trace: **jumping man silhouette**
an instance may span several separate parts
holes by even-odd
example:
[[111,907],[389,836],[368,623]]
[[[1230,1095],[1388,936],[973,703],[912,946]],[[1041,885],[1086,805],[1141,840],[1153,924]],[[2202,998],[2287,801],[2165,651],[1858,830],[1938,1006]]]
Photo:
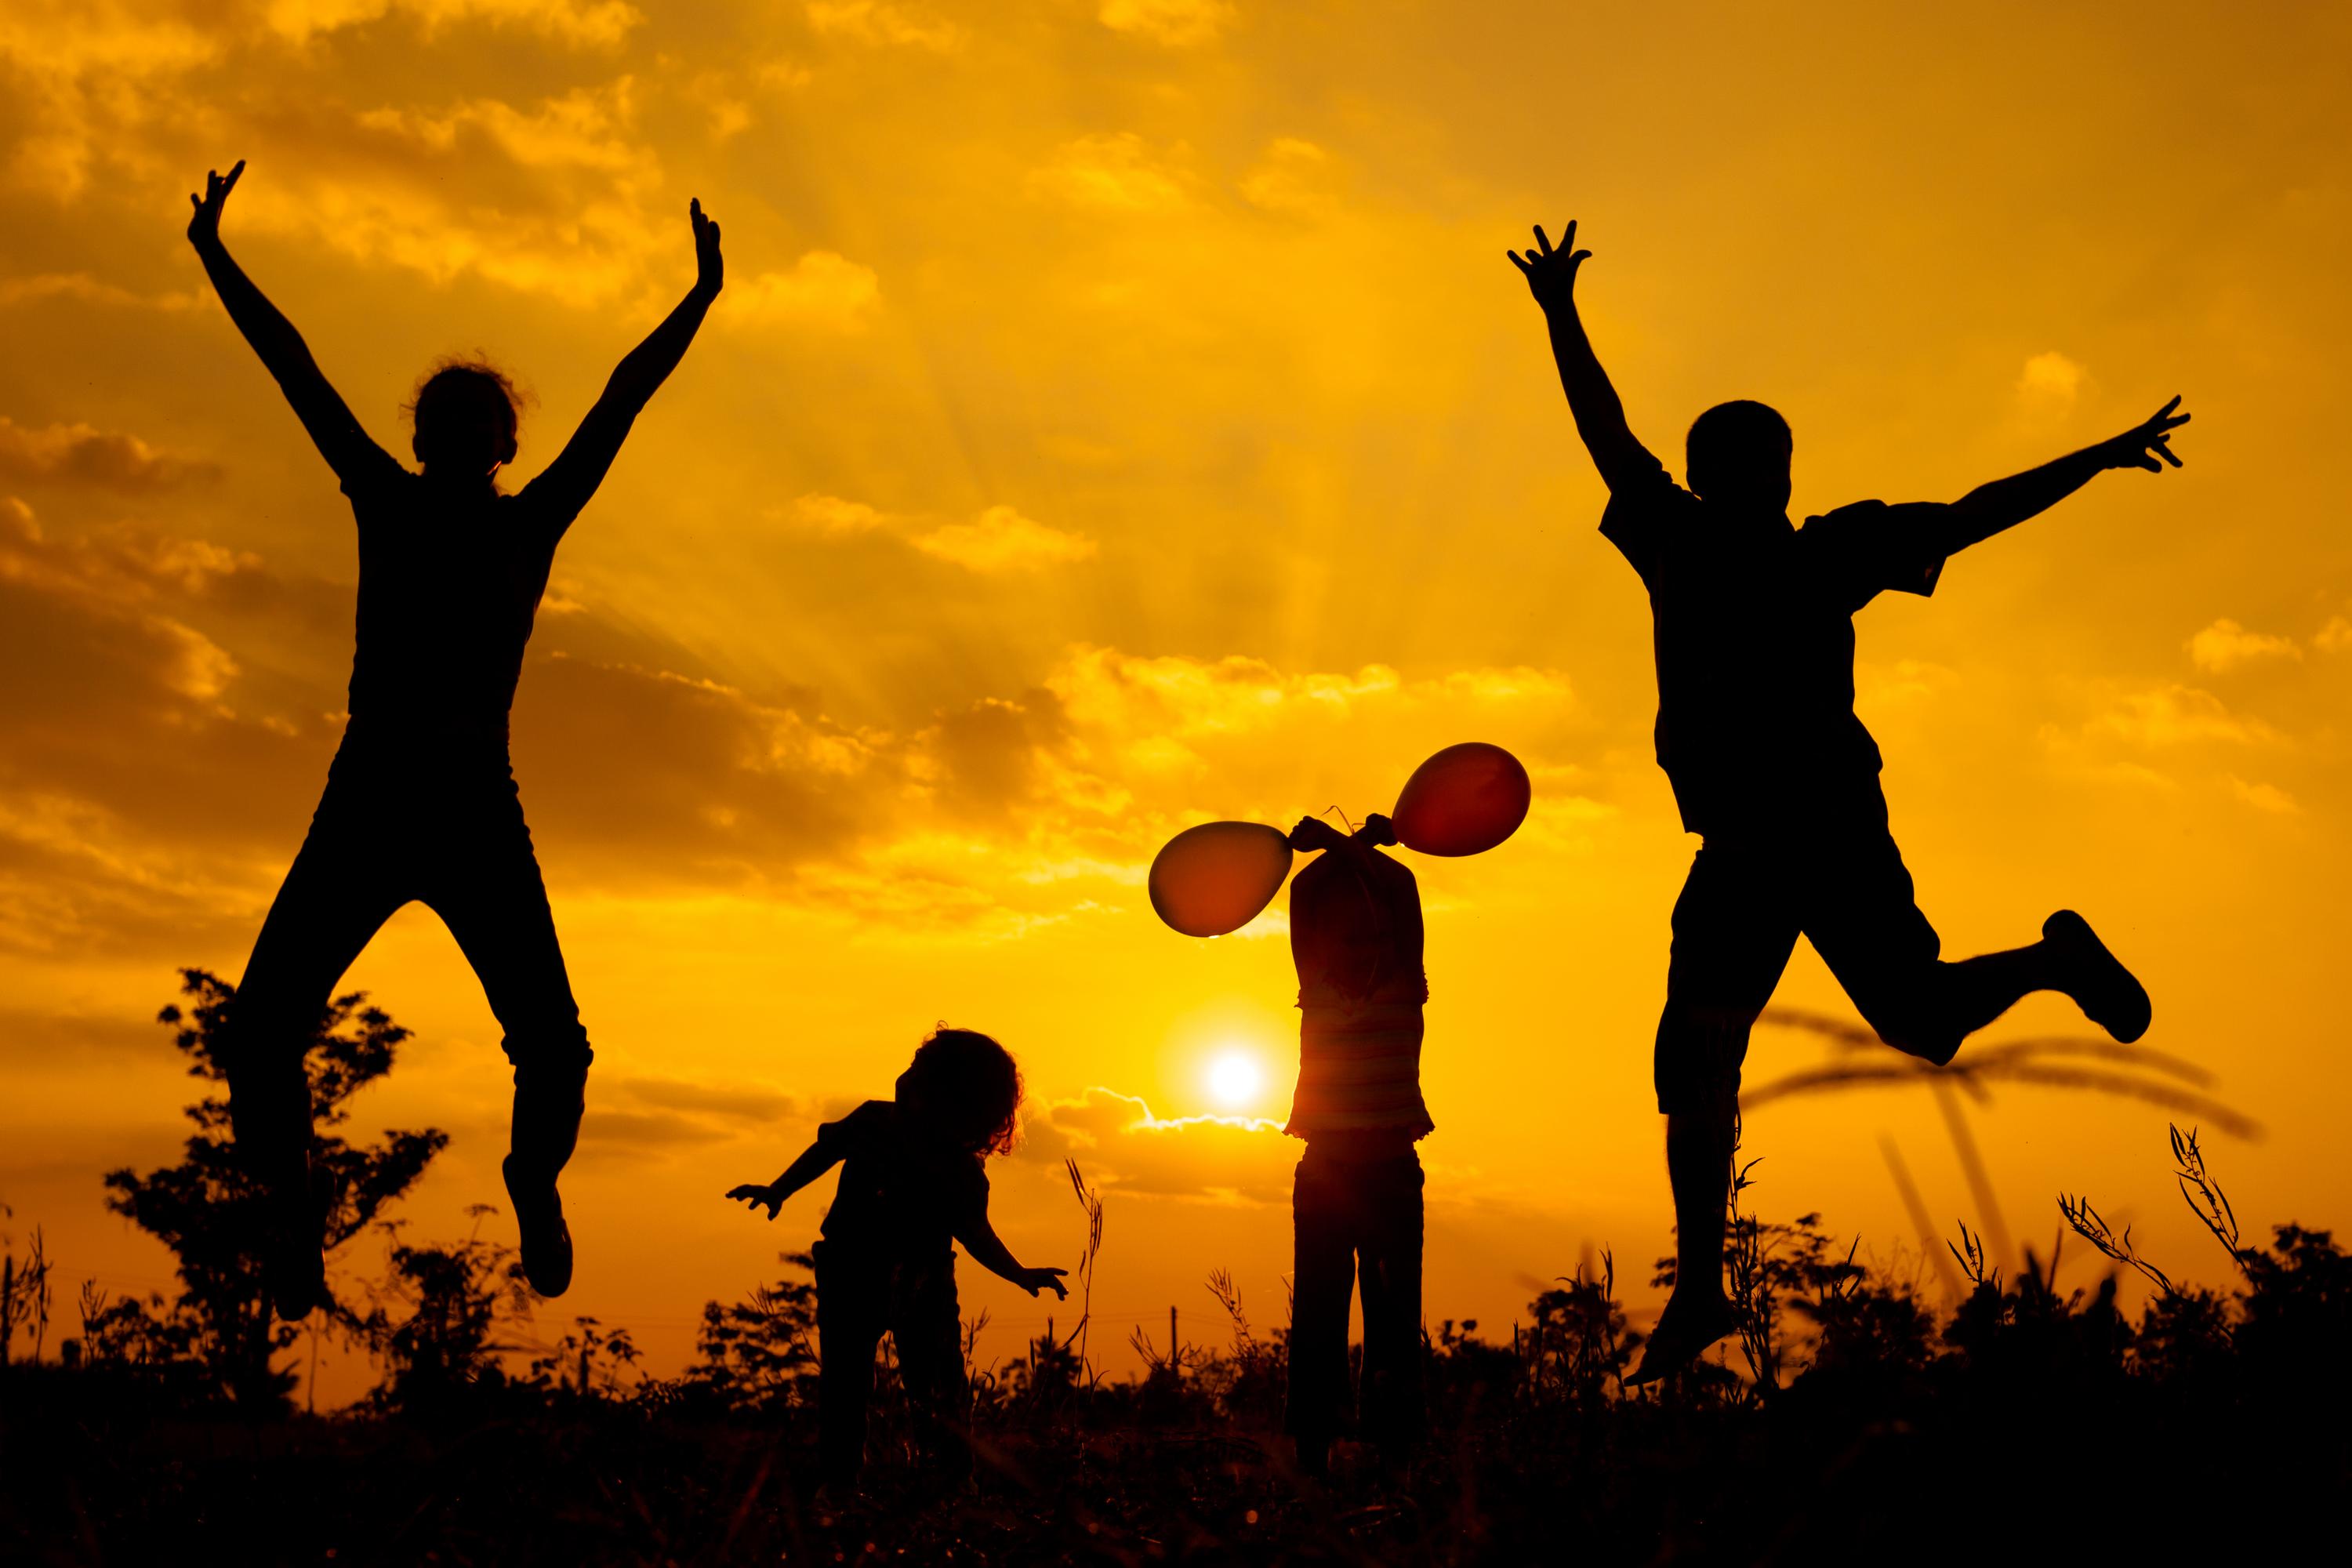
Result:
[[512,495],[499,490],[497,474],[517,453],[517,409],[507,379],[485,365],[450,363],[429,375],[415,399],[414,473],[373,442],[318,366],[300,335],[231,258],[218,234],[222,209],[246,167],[241,161],[225,177],[212,172],[186,231],[229,315],[273,376],[353,506],[360,561],[355,648],[345,732],[308,835],[267,917],[233,1003],[227,1067],[239,1156],[269,1191],[268,1290],[280,1316],[299,1319],[323,1299],[320,1194],[311,1190],[306,1048],[336,982],[386,920],[409,900],[424,901],[444,920],[482,983],[515,1072],[511,1144],[503,1167],[531,1287],[559,1296],[571,1283],[572,1247],[555,1180],[575,1147],[590,1053],[508,759],[508,716],[556,545],[603,480],[639,412],[681,359],[723,282],[719,226],[690,204],[698,278],[683,300],[618,367],[572,438],[543,473]]
[[1650,1382],[1685,1364],[1735,1326],[1721,1284],[1726,1193],[1748,1037],[1802,932],[1887,1043],[1938,1065],[1951,1060],[1964,1038],[2036,990],[2063,992],[2117,1040],[2137,1039],[2151,1019],[2147,994],[2074,911],[2053,913],[2031,946],[1947,963],[1888,829],[1876,745],[1853,710],[1853,615],[1884,590],[1931,595],[1948,556],[2043,511],[2107,468],[2179,467],[2168,446],[2179,398],[2124,434],[1944,504],[1861,502],[1790,524],[1791,434],[1779,413],[1758,402],[1727,402],[1702,414],[1687,434],[1686,489],[1636,439],[1578,316],[1573,285],[1583,260],[1571,222],[1556,249],[1539,226],[1527,254],[1509,253],[1545,313],[1562,384],[1580,436],[1611,493],[1601,530],[1632,563],[1651,595],[1659,700],[1655,743],[1686,828],[1703,838],[1675,911],[1666,1003],[1657,1032],[1654,1071],[1678,1227],[1675,1286],[1633,1382]]

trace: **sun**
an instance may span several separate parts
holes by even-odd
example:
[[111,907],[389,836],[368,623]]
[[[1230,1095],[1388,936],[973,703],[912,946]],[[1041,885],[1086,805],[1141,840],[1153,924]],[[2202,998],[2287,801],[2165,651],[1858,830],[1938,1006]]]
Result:
[[1239,1109],[1255,1101],[1263,1086],[1264,1075],[1258,1060],[1245,1050],[1231,1047],[1212,1059],[1207,1071],[1207,1082],[1212,1096],[1227,1109]]

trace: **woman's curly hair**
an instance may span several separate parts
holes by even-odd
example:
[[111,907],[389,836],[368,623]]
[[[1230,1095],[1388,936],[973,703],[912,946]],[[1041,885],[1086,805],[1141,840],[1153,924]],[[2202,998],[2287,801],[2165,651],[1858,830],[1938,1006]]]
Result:
[[410,400],[401,407],[420,436],[433,425],[437,409],[467,405],[503,407],[502,423],[507,446],[510,448],[518,445],[521,410],[531,397],[505,372],[478,352],[469,356],[446,356],[436,362],[420,379]]
[[991,1036],[941,1024],[920,1044],[908,1070],[908,1080],[921,1089],[926,1104],[943,1133],[961,1148],[979,1155],[1009,1153],[1016,1141],[1024,1086],[1017,1064],[1006,1049]]

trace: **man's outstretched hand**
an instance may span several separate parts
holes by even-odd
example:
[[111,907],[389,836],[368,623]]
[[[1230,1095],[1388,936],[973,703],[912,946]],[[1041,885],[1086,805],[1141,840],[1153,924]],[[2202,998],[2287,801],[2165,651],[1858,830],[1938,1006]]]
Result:
[[201,197],[191,192],[190,198],[194,211],[187,231],[187,237],[192,243],[199,246],[217,240],[221,216],[226,199],[244,172],[247,163],[241,158],[225,177],[216,171],[208,171],[205,195]]
[[715,298],[723,285],[723,260],[720,248],[720,228],[718,222],[705,215],[697,197],[690,202],[689,215],[692,225],[698,268],[697,289],[707,296]]
[[2149,419],[2095,447],[2105,468],[2137,468],[2160,473],[2167,464],[2175,468],[2184,466],[2168,447],[2170,432],[2192,418],[2188,413],[2175,413],[2183,399],[2177,395]]
[[1591,251],[1575,249],[1576,220],[1568,222],[1559,247],[1555,250],[1540,224],[1532,229],[1537,244],[1523,254],[1507,250],[1507,255],[1523,274],[1537,302],[1547,311],[1571,304],[1575,277],[1583,261],[1591,258]]
[[763,1206],[768,1210],[767,1217],[772,1221],[777,1215],[783,1197],[771,1185],[760,1184],[747,1184],[733,1188],[726,1195],[730,1201],[744,1201],[749,1208],[755,1211]]

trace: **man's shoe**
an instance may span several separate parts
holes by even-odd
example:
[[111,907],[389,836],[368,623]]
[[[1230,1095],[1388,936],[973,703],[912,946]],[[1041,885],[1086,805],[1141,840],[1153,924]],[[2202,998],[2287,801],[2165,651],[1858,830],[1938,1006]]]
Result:
[[1699,1307],[1683,1307],[1680,1298],[1671,1298],[1645,1348],[1642,1364],[1622,1381],[1626,1386],[1639,1386],[1658,1381],[1689,1364],[1715,1342],[1738,1329],[1738,1317],[1728,1300],[1719,1295]]
[[519,1226],[522,1266],[531,1289],[542,1298],[560,1297],[569,1289],[573,1270],[573,1247],[553,1178],[534,1181],[520,1173],[514,1155],[509,1154],[501,1166]]
[[2121,1043],[2133,1043],[2147,1032],[2152,1018],[2152,1004],[2143,986],[2104,944],[2082,916],[2071,910],[2059,910],[2043,922],[2043,937],[2063,962],[2068,977],[2067,989],[2087,1017]]

